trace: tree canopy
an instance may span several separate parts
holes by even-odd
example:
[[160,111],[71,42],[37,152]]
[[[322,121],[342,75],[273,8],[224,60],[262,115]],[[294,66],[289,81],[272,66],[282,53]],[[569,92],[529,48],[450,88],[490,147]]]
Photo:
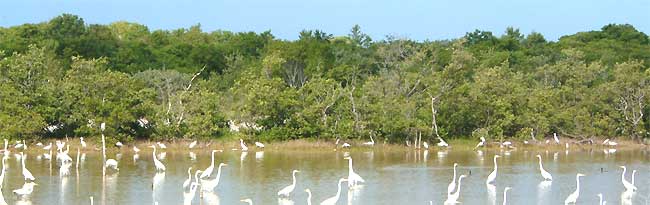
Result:
[[199,25],[173,30],[151,30],[145,25],[127,22],[116,22],[108,25],[86,24],[80,16],[64,14],[47,22],[0,28],[0,137],[27,138],[76,136],[97,137],[99,124],[106,121],[108,133],[122,140],[149,139],[242,137],[263,140],[280,140],[304,138],[361,138],[370,135],[393,142],[400,142],[419,133],[427,137],[464,138],[545,137],[555,132],[572,137],[627,137],[638,140],[650,135],[650,37],[627,24],[609,24],[596,31],[587,31],[561,37],[557,42],[549,41],[540,33],[523,34],[516,28],[509,28],[499,37],[488,31],[472,31],[457,39],[423,42],[392,36],[380,40],[372,39],[356,24],[346,36],[335,36],[320,30],[305,30],[293,41],[277,39],[270,33],[217,31],[204,32]]

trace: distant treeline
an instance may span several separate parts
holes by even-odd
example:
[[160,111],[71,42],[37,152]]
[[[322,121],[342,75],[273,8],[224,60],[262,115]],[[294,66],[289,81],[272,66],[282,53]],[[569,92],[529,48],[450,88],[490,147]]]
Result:
[[522,34],[517,28],[509,28],[499,37],[488,31],[476,30],[454,40],[421,42],[393,36],[374,41],[356,25],[347,36],[334,36],[318,29],[300,32],[298,40],[290,41],[275,38],[271,33],[214,31],[204,33],[199,25],[184,29],[151,31],[144,24],[117,22],[107,25],[87,24],[78,16],[63,13],[47,22],[0,28],[0,137],[19,138],[62,137],[68,136],[98,137],[100,123],[105,122],[107,135],[124,141],[137,139],[210,138],[233,137],[256,138],[263,141],[305,138],[365,138],[372,134],[379,141],[401,142],[420,133],[425,139],[439,135],[444,138],[497,138],[512,137],[527,139],[548,136],[555,132],[563,136],[578,137],[596,136],[642,138],[650,136],[650,38],[630,25],[610,24],[597,31],[587,31],[561,37],[557,42],[547,41],[541,33]]

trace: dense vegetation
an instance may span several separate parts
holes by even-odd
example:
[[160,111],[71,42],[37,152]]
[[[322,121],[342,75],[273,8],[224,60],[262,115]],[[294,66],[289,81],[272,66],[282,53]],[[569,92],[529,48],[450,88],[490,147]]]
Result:
[[[47,22],[0,28],[0,137],[25,138],[77,136],[98,137],[98,124],[106,121],[108,134],[123,140],[189,138],[220,138],[235,135],[267,141],[303,138],[362,138],[373,135],[383,141],[401,142],[420,133],[424,139],[438,135],[447,138],[485,136],[489,138],[547,136],[554,132],[571,137],[608,136],[641,139],[650,135],[650,38],[630,25],[607,24],[599,31],[582,32],[562,37],[557,42],[547,41],[541,33],[521,34],[518,29],[508,28],[502,37],[478,30],[454,40],[420,42],[392,36],[379,40],[372,39],[355,26],[347,36],[334,36],[318,30],[301,32],[295,41],[277,39],[270,33],[236,33],[224,31],[203,32],[199,24],[188,29],[150,31],[145,25],[118,21],[108,25],[87,25],[79,16],[64,14]],[[240,132],[231,132],[229,124],[241,126]]]

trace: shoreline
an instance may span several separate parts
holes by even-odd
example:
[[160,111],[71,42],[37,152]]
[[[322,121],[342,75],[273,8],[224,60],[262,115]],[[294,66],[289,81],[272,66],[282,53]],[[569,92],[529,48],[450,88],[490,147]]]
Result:
[[[364,141],[356,140],[346,140],[341,142],[349,143],[351,147],[343,149],[340,145],[336,146],[335,141],[325,140],[303,139],[297,139],[298,140],[283,141],[264,143],[265,148],[259,148],[255,146],[253,141],[245,141],[249,151],[298,151],[308,149],[312,151],[393,151],[428,150],[432,151],[449,150],[459,150],[470,151],[474,150],[478,141],[466,139],[454,139],[447,141],[450,147],[440,147],[430,142],[429,150],[423,147],[417,148],[413,145],[409,147],[405,143],[401,144],[396,144],[377,142],[373,146],[363,145]],[[547,145],[545,141],[540,141],[536,144],[531,143],[525,144],[521,141],[512,141],[512,147],[501,147],[497,141],[487,141],[487,146],[479,148],[478,150],[526,150],[530,151],[549,150],[567,150],[566,143],[570,144],[568,150],[589,149],[615,149],[619,150],[648,149],[647,145],[636,142],[632,140],[616,140],[618,146],[608,146],[601,144],[603,140],[594,140],[594,144],[580,144],[573,140],[561,140],[561,144],[556,144],[552,139]],[[227,139],[214,139],[210,140],[198,140],[197,146],[190,150],[188,146],[193,140],[184,140],[160,141],[168,147],[164,150],[171,151],[208,150],[241,151],[240,148],[239,140]],[[151,149],[147,146],[154,145],[158,141],[138,140],[130,143],[125,143],[121,148],[112,143],[107,142],[107,152],[133,152],[133,144],[143,151]],[[52,141],[52,152],[56,152],[55,139],[39,141],[28,142],[29,149],[25,151],[21,149],[15,150],[14,143],[10,142],[8,147],[11,152],[22,152],[30,153],[36,150],[40,153],[44,151],[41,147],[35,145],[40,142],[46,146]],[[101,140],[90,140],[84,139],[88,146],[82,151],[101,151]],[[80,138],[69,138],[65,145],[70,145],[70,152],[74,153],[80,145]]]

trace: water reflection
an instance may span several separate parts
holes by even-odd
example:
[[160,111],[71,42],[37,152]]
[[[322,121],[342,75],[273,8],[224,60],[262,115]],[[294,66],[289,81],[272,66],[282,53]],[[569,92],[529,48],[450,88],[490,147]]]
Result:
[[491,184],[486,184],[488,196],[488,200],[490,204],[495,205],[496,205],[496,186]]

